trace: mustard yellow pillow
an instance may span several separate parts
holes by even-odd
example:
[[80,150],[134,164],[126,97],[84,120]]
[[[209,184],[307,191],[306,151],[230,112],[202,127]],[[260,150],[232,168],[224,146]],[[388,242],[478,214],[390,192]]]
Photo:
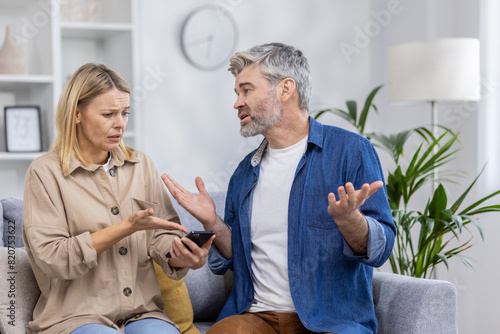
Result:
[[183,334],[200,334],[200,333],[193,323],[193,310],[186,285],[183,279],[177,281],[167,277],[163,270],[158,264],[154,263],[157,278],[161,291],[162,296],[164,303],[164,311],[179,327]]

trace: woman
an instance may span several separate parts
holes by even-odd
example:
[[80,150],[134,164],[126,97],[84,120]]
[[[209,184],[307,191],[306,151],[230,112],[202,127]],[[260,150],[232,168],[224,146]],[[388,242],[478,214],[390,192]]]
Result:
[[[86,64],[75,72],[64,89],[59,102],[56,116],[57,136],[49,153],[33,161],[27,173],[24,194],[23,234],[26,247],[41,294],[27,329],[28,333],[178,333],[178,329],[163,311],[163,303],[152,260],[158,263],[170,278],[179,279],[185,276],[189,268],[195,269],[204,265],[212,239],[200,248],[192,240],[181,239],[192,251],[185,247],[179,238],[187,229],[179,224],[179,220],[153,163],[145,154],[125,146],[122,140],[130,110],[130,88],[121,76],[105,65]],[[170,251],[171,259],[165,256]]]

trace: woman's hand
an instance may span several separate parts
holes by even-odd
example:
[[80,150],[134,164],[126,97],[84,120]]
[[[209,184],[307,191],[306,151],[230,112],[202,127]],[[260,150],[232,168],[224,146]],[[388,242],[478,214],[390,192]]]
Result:
[[133,212],[128,218],[116,224],[107,227],[91,234],[92,242],[97,254],[99,254],[108,249],[122,239],[138,231],[145,230],[159,229],[174,230],[179,230],[185,233],[188,232],[187,228],[177,223],[168,221],[157,217],[153,217],[154,211],[151,207],[147,209]]
[[154,212],[153,208],[148,208],[148,209],[136,211],[129,216],[126,221],[131,229],[132,233],[143,230],[163,229],[170,230],[179,230],[185,233],[189,233],[188,232],[187,228],[178,223],[172,222],[153,216]]
[[207,260],[208,252],[215,237],[215,234],[204,244],[200,247],[194,242],[188,238],[184,237],[181,239],[175,238],[173,241],[169,251],[171,256],[168,264],[172,267],[187,267],[191,269],[197,269],[203,267]]

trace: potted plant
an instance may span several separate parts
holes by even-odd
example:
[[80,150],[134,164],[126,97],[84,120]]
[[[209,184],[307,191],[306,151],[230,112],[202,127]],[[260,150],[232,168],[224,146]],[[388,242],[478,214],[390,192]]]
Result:
[[[388,152],[395,164],[394,170],[388,170],[386,185],[389,203],[397,230],[395,245],[390,258],[391,269],[395,273],[415,277],[430,278],[437,264],[444,263],[448,268],[448,260],[453,257],[459,257],[465,265],[472,266],[471,261],[461,254],[473,245],[473,236],[468,227],[474,226],[478,231],[484,240],[483,230],[478,218],[481,214],[500,211],[500,204],[487,205],[486,202],[500,194],[500,189],[464,207],[465,200],[469,198],[469,194],[482,172],[465,189],[457,199],[451,201],[443,182],[456,182],[461,172],[443,169],[456,155],[461,149],[457,148],[459,134],[440,126],[441,135],[436,136],[426,127],[417,127],[394,134],[372,133],[365,133],[365,127],[369,112],[373,110],[378,111],[372,100],[383,85],[379,85],[371,91],[365,101],[362,109],[358,112],[356,101],[346,101],[346,110],[336,108],[320,110],[313,117],[317,119],[326,113],[332,113],[346,120],[356,128],[357,132],[370,140],[373,145]],[[423,186],[433,183],[433,189],[429,194],[425,208],[412,208],[409,201],[418,193],[429,190]],[[415,135],[421,143],[404,166],[400,160],[409,142]],[[439,167],[439,178],[435,177]],[[464,233],[467,238],[463,241]]]

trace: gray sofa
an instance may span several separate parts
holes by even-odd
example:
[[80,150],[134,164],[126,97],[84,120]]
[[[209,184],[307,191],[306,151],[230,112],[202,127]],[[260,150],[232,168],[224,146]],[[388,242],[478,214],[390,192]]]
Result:
[[[375,271],[373,281],[373,292],[376,312],[379,323],[379,333],[390,334],[402,333],[406,334],[457,333],[457,309],[456,290],[453,284],[441,280],[420,279]],[[1,200],[0,215],[3,219],[0,229],[0,262],[0,334],[14,334],[25,333],[25,327],[32,315],[32,311],[40,292],[31,270],[27,255],[23,247],[21,234],[22,214],[22,200],[10,198]],[[216,318],[226,299],[227,277],[213,275],[206,265],[201,269],[189,272],[185,280],[193,306],[195,326],[204,334]],[[182,222],[190,230],[202,230],[202,225],[181,208],[177,207]],[[223,215],[224,193],[217,193],[212,195],[217,206],[219,215]]]

